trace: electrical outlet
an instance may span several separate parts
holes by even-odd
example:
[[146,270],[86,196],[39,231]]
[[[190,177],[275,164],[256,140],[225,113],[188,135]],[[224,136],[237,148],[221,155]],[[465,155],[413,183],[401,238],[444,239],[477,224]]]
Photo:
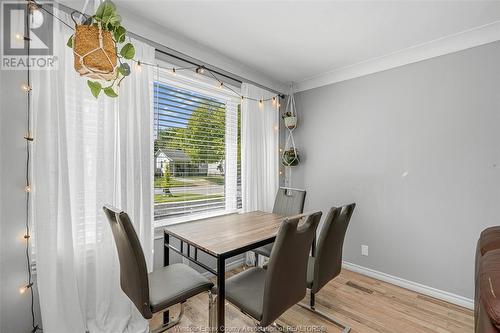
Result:
[[368,253],[369,249],[368,251],[368,245],[361,245],[361,254],[364,256],[368,256],[369,254],[368,255],[369,251]]

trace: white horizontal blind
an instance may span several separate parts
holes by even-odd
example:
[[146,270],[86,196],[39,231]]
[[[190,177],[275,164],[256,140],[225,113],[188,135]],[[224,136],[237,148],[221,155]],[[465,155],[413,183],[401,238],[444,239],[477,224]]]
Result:
[[226,97],[222,94],[218,94],[217,88],[208,86],[205,82],[198,82],[179,77],[161,77],[154,84],[154,117],[155,219],[164,221],[190,219],[211,213],[236,211],[241,200],[241,190],[238,186],[239,140],[238,131],[238,99]]

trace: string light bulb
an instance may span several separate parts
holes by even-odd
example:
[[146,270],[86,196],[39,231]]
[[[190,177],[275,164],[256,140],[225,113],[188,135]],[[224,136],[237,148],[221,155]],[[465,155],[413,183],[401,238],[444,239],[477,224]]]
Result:
[[30,15],[29,13],[30,19],[30,23],[31,27],[36,28],[40,27],[43,23],[44,19],[42,12],[41,12],[33,1],[30,1],[30,7],[29,5]]
[[25,187],[25,191],[26,193],[30,193],[31,191],[31,186],[30,185],[26,185]]
[[19,288],[19,293],[22,294],[27,293],[25,292],[33,286],[33,283],[30,283],[26,285]]
[[242,102],[245,98],[245,96],[242,95],[241,98]]
[[142,68],[141,62],[140,60],[136,63],[135,67],[137,71],[141,72]]
[[23,84],[21,87],[22,90],[26,92],[28,92],[32,90],[32,87],[28,84]]
[[263,104],[263,100],[261,98],[259,101],[259,105],[261,108]]
[[22,40],[23,38],[23,36],[21,34],[17,33],[16,35],[15,33],[15,38],[18,40]]
[[29,12],[38,11],[38,7],[39,7],[36,3],[35,1],[29,0],[28,3],[28,9],[31,11]]
[[172,68],[172,74],[175,75],[176,75],[176,69],[174,68]]
[[224,85],[222,81],[221,83],[220,81],[219,88],[222,89]]
[[276,103],[276,97],[274,96],[273,95],[272,100],[273,105],[277,104]]
[[204,74],[205,72],[204,66],[200,66],[196,69],[196,73],[199,74]]

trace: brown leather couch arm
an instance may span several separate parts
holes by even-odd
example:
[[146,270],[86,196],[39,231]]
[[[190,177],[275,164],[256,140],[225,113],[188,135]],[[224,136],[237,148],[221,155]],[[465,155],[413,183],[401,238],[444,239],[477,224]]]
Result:
[[488,315],[484,309],[485,308],[481,305],[479,308],[477,315],[475,318],[476,322],[475,324],[476,330],[475,328],[475,333],[498,333],[500,332],[492,323]]

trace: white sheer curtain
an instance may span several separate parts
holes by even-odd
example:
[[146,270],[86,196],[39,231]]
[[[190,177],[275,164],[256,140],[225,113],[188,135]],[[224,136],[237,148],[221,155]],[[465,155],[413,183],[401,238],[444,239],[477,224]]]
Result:
[[[101,96],[97,101],[90,93],[85,80],[74,72],[72,51],[65,44],[72,31],[55,21],[54,51],[58,59],[58,70],[33,72],[34,121],[33,184],[37,275],[44,332],[51,333],[83,332],[88,331],[92,333],[147,332],[148,324],[120,289],[118,257],[110,229],[102,210],[103,204],[111,204],[121,208],[130,215],[144,250],[149,269],[152,269],[153,245],[152,137],[151,86],[152,73],[144,66],[122,82],[117,99]],[[133,39],[139,59],[154,63],[154,48]],[[57,12],[67,23],[72,21],[63,12]]]
[[[279,183],[279,115],[276,104],[269,101],[261,103],[244,98],[241,105],[241,163],[242,185],[242,207],[245,212],[256,210],[271,212]],[[247,83],[242,83],[242,95],[258,99],[272,98],[275,94]],[[253,253],[247,253],[247,261],[253,263]]]

